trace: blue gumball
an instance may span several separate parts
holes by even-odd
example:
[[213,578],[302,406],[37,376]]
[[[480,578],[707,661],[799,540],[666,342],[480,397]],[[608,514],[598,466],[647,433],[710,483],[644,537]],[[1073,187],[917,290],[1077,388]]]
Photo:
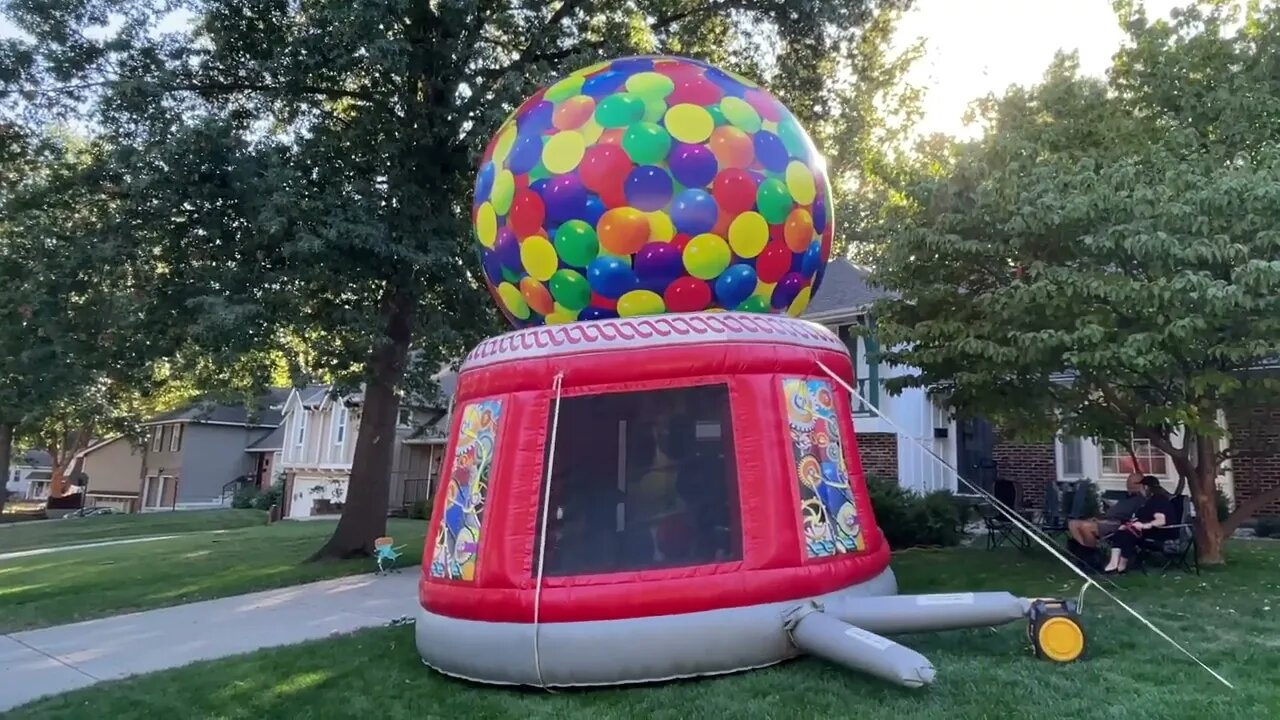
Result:
[[807,276],[815,274],[821,264],[821,242],[815,240],[810,245],[807,250],[803,253],[800,268],[801,273]]
[[587,269],[587,277],[588,283],[592,290],[602,296],[613,300],[638,287],[638,278],[627,262],[620,258],[603,254],[591,261]]
[[673,223],[678,232],[693,236],[709,232],[715,227],[720,211],[713,196],[702,189],[689,189],[680,193],[673,202],[670,214]]
[[714,286],[716,297],[722,307],[735,307],[750,297],[757,287],[757,276],[755,271],[751,266],[744,264],[738,264],[725,269],[717,279]]

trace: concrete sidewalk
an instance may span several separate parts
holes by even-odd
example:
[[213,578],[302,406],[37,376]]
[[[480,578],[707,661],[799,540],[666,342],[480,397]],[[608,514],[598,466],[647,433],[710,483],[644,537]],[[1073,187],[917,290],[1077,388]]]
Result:
[[37,698],[88,686],[97,682],[186,665],[197,661],[224,657],[269,647],[293,644],[382,624],[416,613],[418,568],[406,568],[403,573],[384,576],[363,575],[6,635],[0,635],[0,713]]

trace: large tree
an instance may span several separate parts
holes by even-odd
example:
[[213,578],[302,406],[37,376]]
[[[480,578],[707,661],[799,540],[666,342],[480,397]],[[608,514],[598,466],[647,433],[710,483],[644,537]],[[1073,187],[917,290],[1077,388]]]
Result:
[[921,369],[910,383],[936,388],[963,410],[989,415],[1011,431],[1045,438],[1059,432],[1131,443],[1133,437],[1166,453],[1189,486],[1197,514],[1197,537],[1203,562],[1222,562],[1223,538],[1280,489],[1244,503],[1220,526],[1215,508],[1215,481],[1225,460],[1246,449],[1230,445],[1221,414],[1240,403],[1263,401],[1280,387],[1255,369],[1280,357],[1280,120],[1280,12],[1273,4],[1255,9],[1243,24],[1219,3],[1204,3],[1175,13],[1171,21],[1150,22],[1139,9],[1125,8],[1129,43],[1119,52],[1106,82],[1080,76],[1073,58],[1060,56],[1037,87],[1015,88],[980,105],[986,137],[954,149],[936,177],[921,176],[909,187],[910,206],[884,227],[887,245],[876,276],[903,299],[886,306],[881,329],[901,346],[892,359]]
[[11,0],[8,14],[31,38],[9,42],[0,64],[3,97],[21,97],[26,118],[83,113],[116,145],[122,213],[163,257],[173,306],[184,308],[192,336],[215,357],[237,357],[276,341],[284,329],[307,343],[308,370],[347,388],[365,388],[352,479],[341,521],[320,555],[336,557],[369,552],[374,538],[382,534],[397,406],[415,368],[428,376],[498,324],[477,275],[469,240],[469,194],[475,158],[497,125],[525,96],[567,70],[612,55],[634,52],[669,52],[700,57],[763,79],[812,127],[822,127],[843,104],[834,77],[877,11],[905,6],[906,0],[393,0],[379,3],[216,0],[129,2],[121,0]]

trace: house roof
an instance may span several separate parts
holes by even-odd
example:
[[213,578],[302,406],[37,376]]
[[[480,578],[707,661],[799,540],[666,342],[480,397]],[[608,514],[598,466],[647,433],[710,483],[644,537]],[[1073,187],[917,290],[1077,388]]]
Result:
[[222,424],[267,427],[277,427],[282,421],[281,407],[291,388],[277,388],[271,390],[258,399],[259,408],[250,408],[243,404],[218,403],[206,400],[199,401],[157,416],[142,424],[150,425],[185,421],[193,423]]
[[246,452],[272,452],[282,450],[285,430],[282,424],[256,441],[248,445],[245,449]]
[[826,267],[821,285],[802,317],[809,319],[827,319],[835,316],[856,314],[865,310],[867,306],[882,298],[893,297],[893,293],[874,286],[870,283],[870,271],[843,258],[837,258],[830,261]]
[[12,461],[14,465],[29,467],[40,467],[38,468],[52,467],[53,461],[51,454],[46,451],[37,449],[33,449],[15,455]]

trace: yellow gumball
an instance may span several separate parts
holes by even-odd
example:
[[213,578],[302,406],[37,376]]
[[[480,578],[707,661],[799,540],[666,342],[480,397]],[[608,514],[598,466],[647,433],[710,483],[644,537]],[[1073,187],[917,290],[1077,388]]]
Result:
[[575,322],[578,318],[578,311],[571,310],[556,302],[553,312],[545,316],[546,323],[550,325],[565,324]]
[[669,215],[664,211],[656,211],[647,213],[650,229],[650,240],[665,243],[669,242],[674,238],[676,231],[673,223]]
[[816,187],[812,172],[805,164],[799,161],[792,161],[786,168],[786,181],[787,187],[793,199],[801,205],[810,205],[816,197]]
[[663,313],[666,308],[662,297],[653,291],[645,290],[633,290],[622,295],[617,304],[617,311],[621,317],[630,317]]
[[788,314],[793,317],[799,317],[807,307],[811,299],[812,292],[810,287],[805,287],[797,295],[788,308]]
[[487,202],[481,205],[477,212],[475,227],[478,239],[483,246],[490,249],[494,247],[496,241],[497,227],[497,216],[494,207]]
[[704,233],[691,239],[685,248],[682,256],[683,264],[690,275],[699,279],[708,280],[715,278],[728,267],[732,258],[729,246],[720,236],[709,233]]
[[516,141],[518,135],[518,131],[515,123],[508,121],[504,127],[499,132],[498,140],[494,147],[493,155],[493,159],[496,164],[500,166],[505,162]]
[[525,239],[520,245],[521,262],[526,271],[535,279],[541,282],[549,281],[558,268],[558,258],[553,245],[547,238],[540,236],[534,236]]
[[759,213],[748,211],[737,216],[730,225],[728,232],[730,246],[737,255],[744,258],[754,258],[762,252],[769,240],[769,226],[766,220]]
[[514,285],[507,282],[503,282],[497,287],[497,292],[507,310],[515,317],[523,320],[529,318],[530,314],[530,309],[519,289]]
[[542,161],[547,170],[553,173],[560,174],[571,172],[581,161],[585,153],[586,146],[584,138],[581,134],[575,131],[565,131],[554,134],[542,149]]
[[715,128],[715,122],[711,115],[705,108],[689,103],[684,103],[675,106],[666,111],[665,118],[665,126],[671,136],[683,143],[701,143],[707,140]]

